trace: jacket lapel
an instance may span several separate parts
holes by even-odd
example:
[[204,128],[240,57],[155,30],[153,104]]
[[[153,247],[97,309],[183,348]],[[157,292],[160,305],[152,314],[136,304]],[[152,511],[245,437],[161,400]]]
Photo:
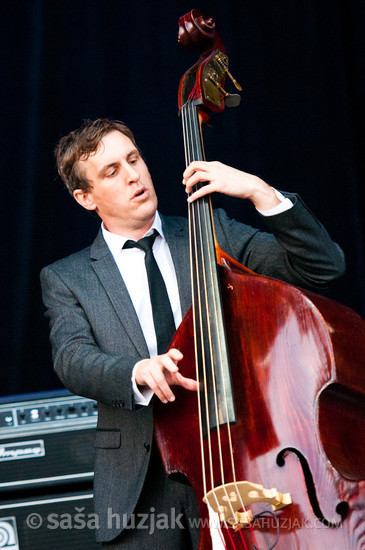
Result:
[[90,253],[91,265],[103,286],[120,320],[136,349],[136,350],[141,357],[148,357],[149,353],[137,315],[122,277],[111,253],[102,235],[100,230],[93,244],[92,244]]
[[188,224],[186,219],[177,217],[166,217],[160,214],[164,235],[169,246],[177,278],[182,314],[183,319],[191,305],[191,293],[190,270],[189,239]]

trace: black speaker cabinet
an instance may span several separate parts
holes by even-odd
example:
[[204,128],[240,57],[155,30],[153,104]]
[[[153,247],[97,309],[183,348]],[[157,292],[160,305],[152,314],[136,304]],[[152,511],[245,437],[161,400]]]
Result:
[[96,518],[93,511],[92,488],[94,461],[93,442],[98,410],[94,401],[75,396],[65,391],[48,394],[36,394],[0,399],[0,549],[15,550],[92,550],[102,547],[95,542]]
[[95,529],[97,521],[93,511],[91,491],[79,491],[53,495],[45,495],[41,497],[32,497],[21,500],[9,500],[0,504],[0,548],[8,550],[98,550],[102,545],[95,542]]
[[97,417],[96,402],[69,394],[63,397],[36,399],[0,404],[0,494],[20,490],[49,486],[64,485],[93,479],[94,459],[93,442]]

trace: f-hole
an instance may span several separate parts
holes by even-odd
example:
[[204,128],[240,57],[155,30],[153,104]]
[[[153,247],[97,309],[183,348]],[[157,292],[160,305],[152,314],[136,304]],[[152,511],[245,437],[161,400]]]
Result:
[[349,507],[347,501],[340,501],[335,508],[336,513],[341,517],[340,521],[335,523],[331,522],[324,517],[319,504],[311,471],[308,462],[301,452],[296,449],[291,447],[288,447],[281,450],[281,451],[277,456],[276,462],[279,467],[283,467],[285,464],[285,454],[290,452],[296,455],[300,462],[304,476],[309,499],[314,513],[319,520],[327,527],[336,528],[340,527],[347,516],[349,511]]

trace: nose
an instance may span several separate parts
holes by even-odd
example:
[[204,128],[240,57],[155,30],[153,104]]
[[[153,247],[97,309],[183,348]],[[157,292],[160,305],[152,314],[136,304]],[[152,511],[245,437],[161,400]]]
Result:
[[126,169],[126,177],[127,183],[133,183],[139,181],[140,177],[139,171],[133,166],[129,164],[127,164]]

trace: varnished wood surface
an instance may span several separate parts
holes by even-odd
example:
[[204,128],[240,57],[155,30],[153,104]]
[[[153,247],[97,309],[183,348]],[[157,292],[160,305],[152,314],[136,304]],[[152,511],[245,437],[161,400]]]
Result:
[[[256,276],[225,257],[223,262],[230,267],[222,269],[221,280],[229,348],[234,386],[237,423],[231,426],[237,479],[260,483],[265,487],[291,493],[293,504],[275,514],[279,521],[280,535],[277,550],[292,549],[311,550],[329,548],[333,550],[360,550],[365,548],[365,485],[363,480],[363,433],[355,434],[364,424],[363,410],[356,405],[363,394],[363,379],[365,355],[365,322],[350,309],[313,294],[307,295],[294,287],[269,278]],[[168,405],[156,404],[155,412],[156,422],[155,431],[167,473],[182,471],[195,489],[199,501],[203,497],[196,395],[176,388],[176,402]],[[328,522],[338,523],[341,519],[335,508],[343,500],[350,506],[348,516],[338,528],[327,527],[315,514],[309,498],[300,460],[294,452],[286,451],[284,466],[277,465],[277,457],[282,450],[291,448],[297,451],[306,460],[313,479],[315,494],[321,512]],[[189,313],[171,344],[185,354],[180,369],[186,376],[195,377],[192,318]],[[274,543],[276,528],[272,518],[261,518],[254,526],[255,537],[263,549]],[[226,431],[222,429],[226,481],[232,481]],[[209,532],[202,530],[200,550],[211,548]],[[255,514],[272,507],[257,503],[252,509]],[[217,460],[214,466],[216,485],[220,478]],[[243,530],[247,544],[252,543],[249,531]],[[238,535],[234,534],[238,549],[243,547]],[[206,518],[205,504],[201,503],[201,517]],[[217,456],[216,435],[214,430],[213,445]]]

